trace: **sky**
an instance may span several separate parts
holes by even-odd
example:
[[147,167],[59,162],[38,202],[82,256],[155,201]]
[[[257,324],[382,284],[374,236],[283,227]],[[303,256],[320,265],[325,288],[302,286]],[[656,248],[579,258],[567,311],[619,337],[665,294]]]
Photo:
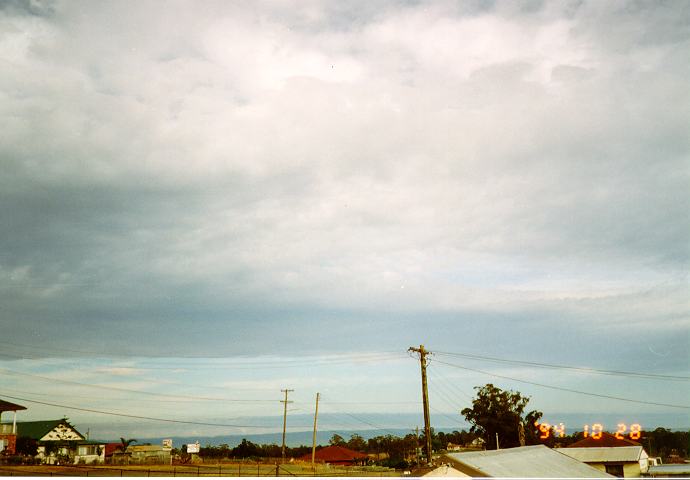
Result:
[[[688,406],[689,382],[549,369],[448,355],[457,353],[601,369],[689,377],[690,121],[690,6],[683,2],[610,1],[438,2],[19,1],[0,1],[0,289],[0,398],[26,405],[25,420],[68,416],[84,425],[112,425],[124,418],[42,404],[225,424],[282,413],[281,389],[294,389],[295,412],[311,415],[316,391],[346,414],[420,412],[419,362],[406,349],[422,344],[435,353],[430,367],[432,407],[450,423],[469,402],[475,386],[490,382],[531,395],[531,404],[549,414],[619,415],[623,418],[660,415],[675,424],[687,418],[688,408],[625,402],[550,389],[535,383],[662,404]],[[153,421],[137,424],[137,436],[193,427]]]

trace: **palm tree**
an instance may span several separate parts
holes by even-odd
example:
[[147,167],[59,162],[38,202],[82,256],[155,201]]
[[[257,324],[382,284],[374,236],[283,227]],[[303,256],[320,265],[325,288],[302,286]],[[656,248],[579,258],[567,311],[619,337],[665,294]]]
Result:
[[127,441],[124,437],[120,437],[121,443],[118,447],[118,451],[119,450],[123,453],[125,453],[130,444],[137,442],[137,440],[135,439],[127,439]]

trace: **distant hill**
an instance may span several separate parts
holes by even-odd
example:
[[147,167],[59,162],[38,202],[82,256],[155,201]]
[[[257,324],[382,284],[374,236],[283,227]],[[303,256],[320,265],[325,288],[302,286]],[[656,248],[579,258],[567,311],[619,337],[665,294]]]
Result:
[[[227,444],[232,447],[240,444],[243,438],[257,444],[275,444],[280,445],[282,441],[282,432],[275,433],[231,435],[211,436],[181,436],[144,438],[138,439],[137,444],[160,444],[164,438],[172,438],[174,447],[179,449],[182,445],[198,441],[202,446]],[[384,430],[330,431],[317,432],[317,445],[326,445],[332,436],[337,433],[347,439],[351,435],[356,433],[366,439],[389,434],[402,437],[412,432],[408,429]],[[286,443],[291,447],[303,445],[312,445],[313,431],[303,431],[301,432],[291,432],[286,435]],[[109,440],[114,442],[117,440]]]

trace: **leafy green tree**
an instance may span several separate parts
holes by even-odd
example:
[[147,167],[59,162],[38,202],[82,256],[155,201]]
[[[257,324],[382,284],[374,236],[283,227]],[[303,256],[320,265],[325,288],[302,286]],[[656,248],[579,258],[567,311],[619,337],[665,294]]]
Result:
[[333,446],[346,446],[346,444],[345,439],[341,436],[337,434],[333,434],[333,435],[329,441],[329,444]]
[[346,445],[349,449],[361,452],[365,451],[367,443],[361,436],[357,434],[353,434],[350,438]]
[[496,436],[498,435],[499,447],[506,448],[520,446],[520,424],[524,429],[524,439],[526,444],[532,444],[539,443],[537,429],[534,423],[541,418],[542,412],[532,411],[525,415],[524,411],[529,401],[529,397],[524,397],[520,393],[501,389],[490,383],[482,387],[476,387],[477,395],[472,404],[472,408],[465,408],[461,412],[472,426],[469,432],[478,434],[485,440],[487,449],[496,449]]
[[252,457],[259,456],[260,452],[259,447],[250,441],[246,439],[242,439],[241,443],[232,450],[232,456],[239,458],[247,458]]

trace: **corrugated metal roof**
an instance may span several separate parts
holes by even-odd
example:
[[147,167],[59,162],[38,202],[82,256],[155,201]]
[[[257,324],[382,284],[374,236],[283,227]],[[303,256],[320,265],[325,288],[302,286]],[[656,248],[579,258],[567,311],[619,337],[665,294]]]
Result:
[[127,452],[133,452],[131,453],[142,452],[153,452],[164,451],[169,452],[170,450],[158,445],[138,445],[134,446],[130,446],[127,448]]
[[642,458],[647,458],[646,451],[643,456],[643,446],[628,446],[624,447],[590,447],[568,448],[560,448],[555,450],[583,462],[588,463],[621,462],[637,462]]
[[648,475],[654,476],[655,475],[675,475],[682,476],[680,475],[690,476],[690,464],[664,464],[662,465],[650,466],[648,471]]
[[530,446],[488,451],[449,453],[442,457],[452,463],[453,467],[471,476],[505,477],[542,478],[574,478],[611,478],[612,476],[543,445]]

